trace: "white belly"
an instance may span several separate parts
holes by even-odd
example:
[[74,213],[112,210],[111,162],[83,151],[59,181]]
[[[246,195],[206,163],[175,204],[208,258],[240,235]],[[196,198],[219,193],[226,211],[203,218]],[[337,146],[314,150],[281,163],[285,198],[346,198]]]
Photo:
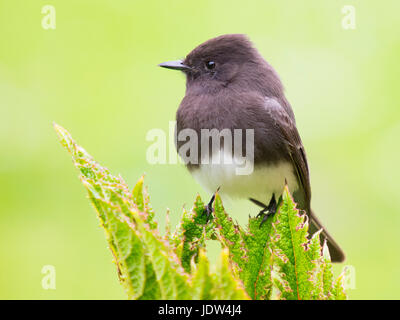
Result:
[[253,198],[268,204],[273,194],[278,198],[282,194],[285,184],[286,179],[289,189],[292,193],[298,189],[298,185],[296,177],[293,171],[292,163],[286,162],[282,162],[276,165],[255,167],[253,172],[249,175],[238,175],[235,164],[225,165],[227,164],[203,164],[191,172],[194,177],[200,184],[204,188],[209,192],[214,193],[220,186],[220,193],[222,197],[235,198]]

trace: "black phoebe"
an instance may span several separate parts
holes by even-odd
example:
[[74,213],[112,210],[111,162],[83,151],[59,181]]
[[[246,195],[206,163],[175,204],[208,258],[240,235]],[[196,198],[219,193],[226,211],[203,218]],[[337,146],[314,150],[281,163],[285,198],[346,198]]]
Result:
[[[194,153],[190,159],[195,160],[186,163],[193,176],[207,189],[213,192],[220,186],[222,195],[247,198],[263,208],[260,212],[264,222],[268,216],[275,213],[286,182],[299,208],[307,213],[310,223],[310,235],[323,228],[322,239],[326,239],[333,262],[342,262],[345,258],[343,251],[322,226],[310,208],[311,195],[309,173],[305,150],[298,132],[293,111],[284,94],[283,86],[277,73],[262,57],[245,35],[237,34],[229,34],[210,39],[190,52],[183,61],[172,61],[160,64],[161,67],[180,70],[186,74],[186,93],[177,112],[177,148],[181,157],[188,156],[187,151]],[[253,149],[254,169],[250,174],[237,174],[236,167],[230,163],[213,164],[211,158],[215,156],[214,152],[204,161],[205,149],[210,147],[210,141],[203,138],[202,133],[204,129],[216,129],[220,132],[227,129],[232,132],[236,129],[253,129],[254,137]],[[185,148],[183,152],[180,148],[186,141],[179,140],[179,135],[185,129],[192,129],[198,136],[194,150]],[[243,133],[239,144],[243,146],[246,138]],[[225,153],[222,147],[219,152]],[[269,204],[265,205],[265,199]]]

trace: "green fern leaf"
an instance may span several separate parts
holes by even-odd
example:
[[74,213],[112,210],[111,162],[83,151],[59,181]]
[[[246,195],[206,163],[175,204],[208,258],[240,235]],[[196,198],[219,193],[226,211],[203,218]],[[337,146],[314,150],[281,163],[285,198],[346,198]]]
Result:
[[[330,299],[347,299],[344,288],[345,272],[334,281],[327,243],[321,248],[318,232],[308,241],[308,222],[306,216],[299,213],[286,186],[283,195],[283,201],[277,213],[260,226],[260,219],[250,217],[248,227],[244,230],[230,218],[224,209],[220,196],[216,194],[214,206],[214,218],[209,221],[204,211],[204,204],[198,195],[192,209],[188,212],[184,210],[182,220],[172,235],[167,221],[166,236],[159,235],[154,212],[151,206],[148,194],[141,177],[131,192],[122,178],[111,174],[108,170],[100,165],[81,147],[77,145],[66,130],[55,124],[55,129],[63,146],[71,153],[74,164],[80,172],[80,178],[88,193],[103,228],[118,271],[118,276],[130,299]],[[215,240],[220,242],[222,249],[219,263],[214,273],[211,269],[205,252],[206,240]]]

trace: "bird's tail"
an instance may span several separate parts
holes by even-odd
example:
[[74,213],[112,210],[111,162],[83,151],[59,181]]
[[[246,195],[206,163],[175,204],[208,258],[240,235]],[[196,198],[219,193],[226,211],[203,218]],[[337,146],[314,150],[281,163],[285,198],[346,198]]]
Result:
[[324,242],[326,238],[330,254],[332,263],[333,262],[343,262],[345,259],[345,255],[343,251],[340,247],[326,230],[321,223],[316,217],[312,211],[311,210],[310,221],[310,234],[313,234],[321,229],[322,229],[321,235],[321,239],[323,243]]

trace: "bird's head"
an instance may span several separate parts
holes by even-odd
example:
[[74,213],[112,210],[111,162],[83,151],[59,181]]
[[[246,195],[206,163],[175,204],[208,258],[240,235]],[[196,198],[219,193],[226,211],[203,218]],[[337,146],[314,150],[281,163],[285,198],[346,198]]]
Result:
[[170,61],[162,63],[159,66],[166,68],[184,71],[187,77],[187,90],[190,91],[211,93],[216,92],[230,85],[234,84],[242,86],[255,86],[254,90],[258,90],[257,86],[262,87],[265,76],[276,77],[278,82],[280,83],[279,79],[274,71],[253,46],[249,39],[244,34],[227,34],[211,39],[201,44],[189,53],[184,60]]

